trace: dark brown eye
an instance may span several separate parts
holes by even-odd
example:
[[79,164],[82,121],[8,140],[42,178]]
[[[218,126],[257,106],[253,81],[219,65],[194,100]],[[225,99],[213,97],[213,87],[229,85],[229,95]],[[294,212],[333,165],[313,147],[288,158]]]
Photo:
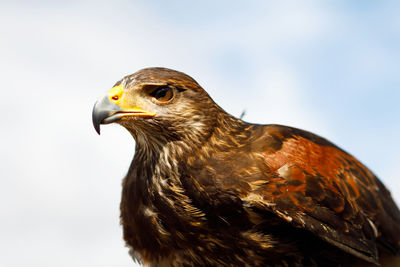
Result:
[[152,96],[158,100],[158,101],[163,102],[167,102],[171,100],[174,96],[174,92],[172,88],[168,87],[162,87],[158,88],[151,93],[151,97]]

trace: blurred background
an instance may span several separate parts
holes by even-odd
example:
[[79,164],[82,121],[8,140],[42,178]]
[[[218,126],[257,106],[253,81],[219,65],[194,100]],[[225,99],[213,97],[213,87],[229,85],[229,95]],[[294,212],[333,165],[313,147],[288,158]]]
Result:
[[246,109],[245,121],[284,124],[308,130],[327,138],[360,159],[389,187],[396,201],[400,204],[400,106],[400,1],[140,1],[125,0],[103,1],[4,1],[0,3],[0,41],[1,121],[0,144],[1,154],[0,219],[0,266],[133,266],[132,261],[123,243],[119,217],[121,183],[134,153],[134,141],[125,129],[116,125],[103,126],[101,137],[96,134],[91,121],[91,110],[96,99],[110,89],[117,80],[144,67],[161,66],[183,71],[197,80],[220,106],[237,117]]

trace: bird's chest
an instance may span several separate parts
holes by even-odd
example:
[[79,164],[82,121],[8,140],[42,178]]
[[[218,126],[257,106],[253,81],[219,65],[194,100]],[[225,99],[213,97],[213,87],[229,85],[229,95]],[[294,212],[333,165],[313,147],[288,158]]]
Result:
[[181,249],[179,248],[189,242],[189,238],[193,236],[194,228],[201,223],[201,218],[193,218],[191,214],[197,211],[191,204],[177,180],[177,172],[162,173],[156,171],[161,168],[156,166],[153,172],[143,172],[143,169],[131,170],[123,183],[123,188],[121,204],[121,223],[123,227],[124,238],[128,246],[141,255],[141,258],[150,259],[157,255],[157,257],[166,257]]
[[[247,227],[248,223],[240,200],[236,193],[237,189],[233,190],[227,190],[217,187],[217,176],[213,165],[205,171],[197,166],[190,168],[186,165],[181,166],[170,161],[159,165],[154,165],[151,169],[145,166],[131,168],[128,175],[124,180],[121,207],[121,221],[123,228],[124,238],[128,246],[145,260],[151,261],[155,258],[165,258],[180,254],[185,250],[185,255],[197,255],[209,251],[213,251],[223,243],[217,235],[221,230],[226,232],[226,236],[235,236],[235,241],[240,234],[224,231],[232,225],[239,225],[235,231],[242,227]],[[232,180],[237,178],[234,176],[236,168],[232,166],[224,169],[224,173],[228,173]]]

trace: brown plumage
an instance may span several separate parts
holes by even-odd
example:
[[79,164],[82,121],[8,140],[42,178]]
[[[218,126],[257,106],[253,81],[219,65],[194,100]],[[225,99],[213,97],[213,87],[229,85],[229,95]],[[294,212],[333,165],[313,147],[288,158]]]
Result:
[[228,114],[216,105],[196,81],[183,73],[163,68],[147,68],[121,79],[107,95],[96,103],[93,112],[93,122],[98,133],[100,124],[116,122],[125,127],[136,140],[136,151],[127,175],[123,181],[121,208],[121,223],[123,227],[124,238],[133,258],[151,266],[364,266],[382,264],[386,266],[399,266],[398,256],[400,251],[400,213],[389,192],[373,173],[355,158],[323,138],[305,131],[285,126],[249,124]]

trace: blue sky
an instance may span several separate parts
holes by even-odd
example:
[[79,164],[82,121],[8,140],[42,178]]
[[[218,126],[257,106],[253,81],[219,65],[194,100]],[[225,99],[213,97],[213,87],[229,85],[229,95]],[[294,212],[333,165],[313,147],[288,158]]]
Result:
[[399,175],[400,149],[399,133],[400,129],[400,22],[398,1],[185,1],[0,1],[0,70],[3,96],[0,100],[2,114],[1,151],[2,186],[0,192],[2,220],[0,224],[0,249],[3,253],[0,262],[1,266],[131,266],[131,261],[123,245],[118,218],[121,179],[126,172],[134,151],[134,142],[125,130],[115,125],[103,127],[101,136],[97,136],[91,124],[91,111],[94,101],[122,77],[144,67],[161,66],[177,69],[194,77],[225,110],[238,117],[245,108],[247,121],[261,123],[277,123],[303,128],[325,137],[357,157],[379,176],[391,190],[395,199],[400,203],[400,179]]

